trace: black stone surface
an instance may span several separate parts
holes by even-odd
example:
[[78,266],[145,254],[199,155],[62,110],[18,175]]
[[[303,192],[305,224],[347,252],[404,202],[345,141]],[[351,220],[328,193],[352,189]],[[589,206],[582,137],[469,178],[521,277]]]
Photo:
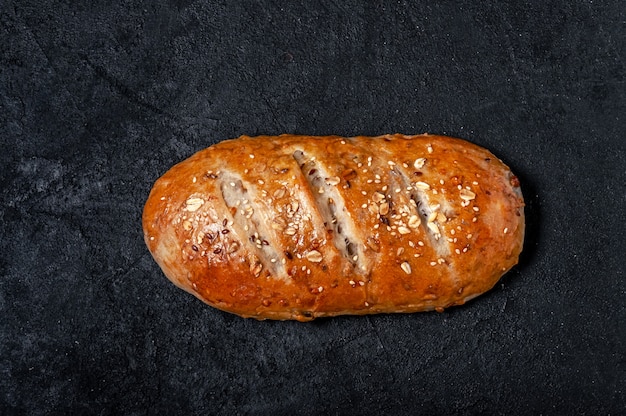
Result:
[[[625,87],[626,16],[623,1],[476,2],[397,2],[163,1],[90,2],[3,0],[0,13],[0,415],[89,414],[105,415],[182,414],[259,415],[580,414],[624,414],[626,406],[625,209],[626,204]],[[140,215],[152,183],[171,166],[210,144],[242,134],[342,134],[420,133],[424,131],[461,137],[491,149],[520,176],[527,202],[528,234],[522,260],[489,294],[443,313],[325,319],[310,323],[251,321],[214,310],[169,284],[143,245]]]

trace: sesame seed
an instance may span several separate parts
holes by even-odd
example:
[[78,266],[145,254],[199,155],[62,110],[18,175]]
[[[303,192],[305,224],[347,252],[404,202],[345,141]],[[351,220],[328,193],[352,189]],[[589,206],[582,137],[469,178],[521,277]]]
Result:
[[361,286],[364,286],[365,284],[365,282],[364,281],[360,281],[357,283]]
[[192,180],[192,183],[196,183],[197,182],[197,178],[194,176]]
[[433,149],[431,144],[428,144],[427,146],[427,150],[429,154],[433,153]]
[[249,157],[252,159],[254,159],[255,155],[254,157],[254,154],[249,154]]
[[409,228],[402,226],[400,227],[398,227],[398,232],[403,235],[408,234],[411,232]]
[[186,207],[187,211],[193,212],[197,210],[204,204],[204,200],[200,198],[189,198],[186,202]]
[[306,255],[307,260],[312,261],[310,262],[318,263],[322,261],[323,260],[323,256],[322,255],[319,251],[315,250],[309,251]]
[[399,256],[403,254],[405,250],[404,247],[400,247],[397,249],[396,256]]
[[442,185],[444,185],[444,183],[445,183],[443,179],[440,179],[439,183]]
[[431,267],[432,266],[436,266],[437,264],[437,262],[433,261],[429,263]]
[[413,215],[409,218],[408,225],[411,228],[418,228],[421,223],[421,222],[420,218],[416,215]]
[[461,199],[465,201],[471,201],[471,200],[475,199],[476,195],[475,193],[469,190],[465,189],[460,189],[460,193],[459,194]]
[[424,182],[420,181],[419,181],[415,183],[415,187],[416,187],[422,190],[428,190],[430,189],[430,185]]
[[425,245],[422,241],[418,241],[417,245],[418,243],[418,245],[423,247]]
[[349,283],[352,287],[356,286],[356,282],[355,282],[352,280],[350,280]]
[[378,192],[374,192],[374,193],[372,196],[372,200],[377,203],[383,201],[385,198],[384,194]]
[[412,271],[411,268],[410,264],[407,262],[403,262],[400,267],[406,274],[411,274]]
[[461,253],[461,251],[457,248],[456,250],[455,248],[455,253],[458,255],[462,254]]
[[393,166],[392,167],[396,165],[396,163],[392,161],[389,161],[387,162],[389,166]]
[[258,182],[261,186],[262,185],[265,183],[262,179],[259,179]]
[[417,169],[421,169],[424,165],[426,161],[426,159],[424,158],[419,158],[417,159],[416,159],[413,166]]
[[340,143],[342,144],[346,144],[345,140],[341,140]]
[[367,203],[363,204],[362,203],[361,208],[367,208],[367,204],[365,204]]
[[504,228],[503,233],[506,234],[508,233],[508,228]]
[[319,286],[318,288],[318,292],[321,292],[319,293],[323,292],[324,289],[323,286]]

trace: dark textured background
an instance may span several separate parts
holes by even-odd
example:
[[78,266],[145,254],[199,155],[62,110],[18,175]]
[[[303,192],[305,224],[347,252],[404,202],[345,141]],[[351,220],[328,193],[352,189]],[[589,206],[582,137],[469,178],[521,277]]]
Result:
[[[626,406],[625,212],[626,200],[625,92],[626,10],[623,1],[478,2],[364,2],[359,0],[314,2],[246,1],[158,1],[92,2],[3,0],[0,10],[0,414],[225,414],[589,414],[623,414]],[[443,313],[326,319],[308,323],[247,321],[212,309],[168,283],[143,244],[139,218],[152,183],[172,165],[212,143],[243,134],[342,134],[422,133],[426,131],[465,138],[493,151],[514,169],[522,181],[527,202],[528,234],[522,261],[487,296]]]

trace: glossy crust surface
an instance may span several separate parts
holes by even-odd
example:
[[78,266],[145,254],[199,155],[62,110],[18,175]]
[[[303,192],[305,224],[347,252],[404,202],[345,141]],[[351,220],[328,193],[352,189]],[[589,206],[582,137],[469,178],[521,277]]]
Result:
[[318,317],[348,314],[397,313],[438,310],[463,303],[491,289],[503,274],[516,264],[524,241],[524,204],[518,180],[500,160],[485,149],[462,140],[435,135],[360,137],[319,137],[286,135],[271,137],[245,137],[224,141],[201,151],[172,168],[156,181],[144,208],[143,226],[146,245],[170,281],[212,306],[247,318],[308,320]]

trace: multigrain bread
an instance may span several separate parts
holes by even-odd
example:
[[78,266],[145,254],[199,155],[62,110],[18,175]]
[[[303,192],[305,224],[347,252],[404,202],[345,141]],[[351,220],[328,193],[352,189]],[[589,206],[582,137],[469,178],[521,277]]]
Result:
[[518,180],[505,165],[487,150],[462,140],[434,135],[361,137],[320,137],[283,135],[227,140],[199,152],[170,169],[155,183],[144,209],[143,226],[146,244],[168,279],[213,307],[248,318],[308,321],[318,317],[348,314],[399,313],[438,310],[463,303],[491,289],[503,274],[517,263],[524,239],[524,204]]

